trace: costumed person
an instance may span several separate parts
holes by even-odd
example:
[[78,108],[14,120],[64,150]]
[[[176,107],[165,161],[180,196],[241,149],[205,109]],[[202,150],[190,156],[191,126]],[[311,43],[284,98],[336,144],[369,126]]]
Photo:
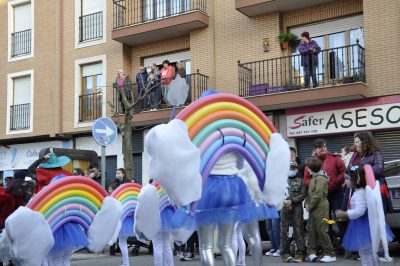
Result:
[[235,256],[237,256],[237,266],[245,266],[246,244],[243,235],[243,224],[239,223],[236,223],[235,225],[232,242],[232,248],[234,252]]
[[[70,266],[73,252],[86,247],[89,245],[88,239],[83,227],[79,224],[75,222],[71,221],[72,222],[66,222],[55,231],[53,233],[54,241],[54,245],[47,256],[45,261],[42,266],[50,266],[54,265],[61,266]],[[68,178],[66,175],[61,174],[53,178],[50,182],[51,184],[56,182],[61,179]]]
[[[22,171],[17,171],[12,179],[10,179],[6,189],[4,193],[0,195],[0,234],[5,227],[7,218],[21,206],[24,206],[27,201],[32,197],[33,193],[36,183],[31,177],[28,177],[26,173]],[[0,265],[4,265],[1,262],[1,257],[0,260]],[[13,265],[10,260],[9,265]]]
[[64,166],[71,162],[70,158],[66,156],[58,156],[54,153],[50,152],[52,153],[47,154],[43,157],[42,157],[37,160],[28,168],[28,172],[34,177],[36,176],[37,182],[36,186],[35,193],[39,192],[44,186],[47,186],[54,177],[60,175],[71,176],[73,174],[63,169]]
[[[351,196],[350,205],[348,211],[337,210],[336,215],[337,219],[346,220],[350,220],[350,221],[342,242],[342,246],[349,251],[358,251],[361,259],[361,264],[364,266],[373,266],[378,265],[378,260],[377,256],[373,251],[371,235],[371,230],[368,215],[368,211],[366,191],[367,182],[364,167],[354,166],[350,170],[350,180],[346,180],[347,186],[349,189],[354,190]],[[392,235],[388,231],[388,240],[392,241]]]
[[310,213],[309,220],[309,231],[310,231],[307,251],[308,257],[311,262],[315,262],[318,260],[317,253],[317,239],[322,247],[323,255],[320,261],[323,262],[335,262],[336,258],[334,249],[328,233],[328,224],[323,219],[329,219],[329,203],[327,198],[328,196],[328,178],[321,170],[322,164],[320,160],[315,158],[307,160],[307,166],[312,177],[310,183],[306,200],[306,210]]
[[[303,207],[302,203],[307,194],[307,189],[302,179],[298,177],[298,165],[296,161],[291,161],[288,181],[289,187],[288,192],[288,196],[281,211],[281,256],[284,262],[303,262],[305,254],[304,228],[303,219]],[[290,224],[293,226],[293,234],[297,249],[295,257],[293,258],[290,253],[291,238],[288,237],[289,229]]]
[[[130,266],[129,259],[129,254],[127,240],[129,239],[127,238],[135,235],[134,230],[134,213],[125,217],[122,223],[120,231],[118,237],[118,243],[121,253],[122,259],[121,266]],[[128,183],[132,183],[126,176],[126,172],[124,168],[119,168],[116,172],[116,178],[110,186],[112,191],[108,190],[110,194],[116,189],[122,185]],[[115,243],[110,248],[110,255],[115,255]]]

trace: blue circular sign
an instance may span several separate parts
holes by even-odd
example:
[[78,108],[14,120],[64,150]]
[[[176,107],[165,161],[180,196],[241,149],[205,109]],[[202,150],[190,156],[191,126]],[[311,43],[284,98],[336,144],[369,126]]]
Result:
[[103,146],[107,146],[111,144],[116,140],[117,136],[117,128],[115,124],[111,119],[107,118],[98,118],[94,123],[92,129],[92,134],[97,143]]

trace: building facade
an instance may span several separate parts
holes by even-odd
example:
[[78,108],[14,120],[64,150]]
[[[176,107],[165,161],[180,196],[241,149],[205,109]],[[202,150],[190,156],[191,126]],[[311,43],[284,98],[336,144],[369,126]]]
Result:
[[[92,120],[104,115],[119,120],[123,118],[119,111],[111,108],[107,101],[117,106],[119,99],[113,88],[117,70],[122,68],[133,80],[140,66],[149,68],[152,63],[159,65],[166,59],[172,63],[183,62],[191,90],[189,102],[197,99],[204,89],[212,88],[246,97],[268,115],[278,129],[298,151],[303,160],[310,155],[311,143],[315,136],[328,138],[328,149],[337,153],[342,145],[351,144],[354,133],[365,130],[372,131],[381,142],[387,160],[400,159],[400,130],[400,63],[400,55],[389,48],[400,46],[399,4],[397,0],[306,0],[302,1],[232,0],[223,1],[209,0],[75,0],[71,1],[17,0],[0,0],[1,23],[0,28],[0,83],[4,89],[0,91],[0,125],[0,144],[10,147],[23,143],[35,144],[46,141],[64,141],[73,148],[88,148]],[[304,89],[304,73],[296,41],[288,48],[283,48],[277,38],[280,33],[292,33],[298,35],[307,30],[321,48],[317,71],[318,88]],[[146,165],[147,157],[143,149],[143,138],[149,128],[159,123],[168,121],[171,114],[171,108],[163,106],[156,111],[139,110],[133,117],[135,128],[133,139],[135,174],[140,181],[148,178]],[[116,150],[109,158],[113,165],[123,166],[122,155]]]

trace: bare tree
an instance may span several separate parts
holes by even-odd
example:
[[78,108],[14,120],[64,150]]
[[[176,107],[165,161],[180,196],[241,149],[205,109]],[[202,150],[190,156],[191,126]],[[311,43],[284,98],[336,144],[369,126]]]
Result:
[[[150,82],[147,83],[145,87],[140,90],[136,96],[132,91],[132,85],[129,76],[125,76],[124,87],[120,87],[117,82],[115,82],[113,88],[118,90],[120,98],[122,101],[122,110],[124,114],[124,122],[119,121],[118,120],[116,124],[118,128],[122,135],[122,151],[124,158],[124,166],[126,171],[127,177],[130,181],[134,179],[133,173],[134,173],[133,159],[132,140],[132,133],[134,125],[132,118],[134,113],[140,111],[137,107],[143,100],[147,98],[151,91],[157,86],[159,86],[159,83],[155,84]],[[117,106],[109,102],[114,114],[116,114],[118,110]],[[127,96],[129,96],[129,100]]]

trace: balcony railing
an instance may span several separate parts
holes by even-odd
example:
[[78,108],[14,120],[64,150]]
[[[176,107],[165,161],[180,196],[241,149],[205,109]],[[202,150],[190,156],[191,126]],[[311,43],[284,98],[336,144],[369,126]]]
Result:
[[10,130],[21,130],[28,129],[30,128],[31,112],[31,105],[32,104],[28,103],[27,104],[23,104],[10,106]]
[[207,0],[114,0],[113,5],[113,28],[115,29],[151,21],[165,18],[194,11],[200,11],[207,14]]
[[102,115],[102,92],[97,92],[97,93],[82,95],[79,96],[79,122],[96,120],[96,119],[101,117]]
[[100,11],[95,13],[82,16],[79,17],[79,42],[89,41],[90,40],[99,39],[103,37],[103,12]]
[[[242,63],[238,62],[239,73],[239,94],[243,97],[297,90],[305,88],[305,76],[303,67],[301,64],[302,55],[298,54],[294,55],[246,63]],[[364,48],[358,44],[323,50],[318,54],[318,59],[319,63],[316,69],[317,86],[320,87],[357,82],[365,82],[365,57]],[[314,84],[310,76],[310,86]]]
[[[144,99],[139,102],[134,111],[136,113],[144,111],[163,109],[173,107],[167,103],[163,93],[163,87],[160,83],[156,83],[149,86],[150,92]],[[203,92],[208,88],[208,81],[209,77],[198,72],[197,73],[186,75],[186,81],[189,86],[189,90],[188,97],[185,103],[187,105],[199,98]],[[119,93],[119,86],[114,82],[113,99],[114,111],[115,115],[122,114],[124,113],[121,97]],[[125,84],[125,90],[128,101],[132,102],[133,99],[137,99],[139,91],[138,92],[137,84],[134,83],[130,84]]]
[[16,57],[30,54],[31,52],[32,43],[31,34],[31,29],[26,30],[17,32],[11,34],[11,57]]

